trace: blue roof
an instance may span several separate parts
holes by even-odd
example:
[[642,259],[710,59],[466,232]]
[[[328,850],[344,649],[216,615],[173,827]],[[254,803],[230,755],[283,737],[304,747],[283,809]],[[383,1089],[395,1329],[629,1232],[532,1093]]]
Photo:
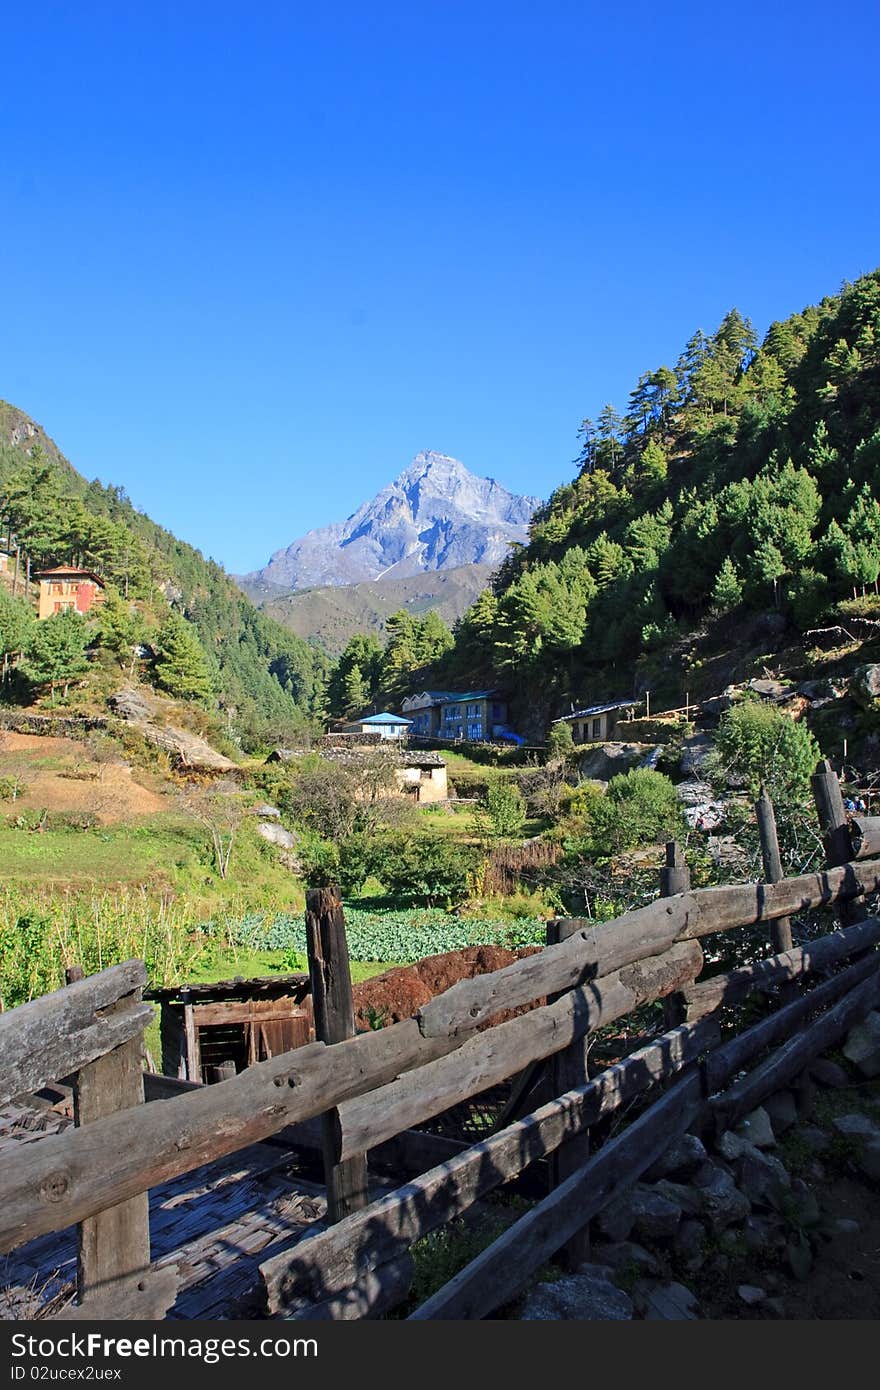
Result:
[[483,691],[475,691],[459,694],[450,692],[442,696],[441,703],[457,703],[469,701],[476,701],[492,698],[496,696],[498,692],[494,690],[485,690]]
[[361,718],[353,722],[360,724],[401,725],[408,725],[413,722],[389,712],[383,712],[383,713]]

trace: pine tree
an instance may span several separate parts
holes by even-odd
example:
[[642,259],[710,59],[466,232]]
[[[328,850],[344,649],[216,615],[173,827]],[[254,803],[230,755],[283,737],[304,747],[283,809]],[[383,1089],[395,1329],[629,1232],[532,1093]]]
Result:
[[742,600],[743,587],[735,566],[728,555],[722,563],[715,582],[712,597],[715,608],[722,613],[728,612],[737,606]]
[[87,671],[89,663],[86,654],[88,635],[84,617],[73,609],[64,609],[48,618],[34,624],[29,635],[24,673],[35,686],[50,686],[52,703],[54,703],[56,686],[64,684],[64,696],[68,693],[70,682]]
[[208,703],[213,697],[213,687],[208,662],[194,629],[176,610],[171,609],[158,635],[158,653],[155,664],[156,683],[174,697]]

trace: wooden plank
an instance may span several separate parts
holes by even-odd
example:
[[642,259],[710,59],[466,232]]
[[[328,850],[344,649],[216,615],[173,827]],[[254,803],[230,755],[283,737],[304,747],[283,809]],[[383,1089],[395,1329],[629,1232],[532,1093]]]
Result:
[[[585,1086],[589,1079],[589,1033],[585,1033],[552,1057],[549,1063],[551,1095],[557,1097]],[[573,1134],[551,1154],[549,1166],[549,1185],[551,1190],[563,1182],[590,1158],[590,1129],[584,1126]],[[584,1227],[562,1248],[562,1259],[567,1269],[574,1270],[589,1258],[589,1227]],[[547,945],[554,945],[574,932],[557,919],[547,923]],[[556,1002],[555,996],[548,999],[548,1004]]]
[[693,1061],[718,1040],[718,1026],[713,1020],[673,1030],[606,1070],[583,1087],[557,1099],[378,1200],[359,1213],[260,1264],[270,1312],[279,1312],[297,1297],[319,1298],[322,1293],[355,1285],[373,1264],[384,1264],[415,1241],[463,1213],[488,1192],[521,1174],[532,1162],[555,1151],[566,1139]]
[[[762,786],[755,808],[759,832],[765,881],[775,883],[781,881],[784,877],[779,846],[774,807],[766,788]],[[781,953],[790,950],[793,942],[790,917],[781,917],[770,923],[770,937],[771,945],[775,953]]]
[[[305,926],[316,1039],[335,1046],[356,1035],[355,1013],[344,914],[338,890],[332,887],[307,891]],[[338,1118],[334,1109],[323,1116],[325,1168],[328,1220],[335,1223],[369,1203],[366,1151],[354,1153],[339,1163],[334,1158],[334,1140]]]
[[[875,1008],[880,997],[880,960],[874,959],[874,970],[838,1003],[823,1013],[799,1034],[789,1039],[761,1065],[723,1094],[712,1099],[713,1107],[724,1115],[724,1123],[729,1124],[753,1109],[772,1092],[788,1085],[799,1075],[810,1060],[836,1043],[848,1029]],[[860,972],[867,962],[860,962],[851,970]]]
[[[83,1221],[77,1231],[77,1293],[81,1305],[96,1291],[107,1291],[120,1279],[148,1270],[150,1258],[149,1194],[144,1192]],[[88,1125],[104,1117],[144,1104],[142,1041],[140,1036],[125,1043],[80,1069],[74,1081],[74,1119],[77,1126]]]
[[484,1317],[516,1295],[534,1272],[557,1252],[567,1239],[637,1180],[677,1137],[690,1127],[702,1107],[701,1077],[692,1071],[626,1129],[604,1146],[588,1163],[519,1220],[411,1315],[411,1320],[476,1319]]
[[316,1116],[340,1101],[391,1080],[405,1070],[452,1051],[461,1040],[423,1038],[414,1019],[373,1031],[332,1047],[316,1042],[263,1062],[230,1079],[150,1106],[138,1107],[44,1139],[30,1148],[26,1164],[19,1160],[0,1166],[0,1254],[33,1237],[69,1226],[144,1190],[276,1133],[289,1124]]
[[[687,865],[683,848],[675,841],[665,843],[665,863],[660,872],[660,896],[665,898],[690,891],[691,883],[690,871]],[[679,990],[663,1000],[664,1022],[668,1029],[684,1022],[686,1018],[686,1010],[682,994]]]
[[400,1077],[389,1084],[338,1106],[336,1153],[339,1159],[367,1149],[506,1079],[533,1060],[553,1055],[579,1038],[648,1001],[679,987],[686,980],[692,980],[702,965],[702,952],[696,942],[679,943],[662,956],[653,957],[563,995],[557,1002],[508,1021],[468,1040],[453,1054]]
[[403,1252],[394,1260],[378,1268],[366,1270],[351,1286],[339,1289],[320,1301],[303,1304],[285,1312],[285,1320],[372,1320],[397,1304],[406,1296],[412,1281],[414,1262],[409,1252]]
[[293,1000],[245,1000],[191,1005],[195,1026],[199,1028],[240,1024],[282,1022],[295,1018],[307,1017],[307,1011]]
[[[0,1015],[0,1103],[35,1090],[74,1071],[140,1033],[152,1019],[153,1011],[132,997],[146,982],[146,969],[141,961],[129,961],[68,985]],[[131,995],[131,1008],[109,1013],[110,1007]]]
[[93,1290],[82,1305],[71,1304],[48,1321],[76,1321],[161,1320],[176,1301],[179,1280],[177,1266],[165,1264],[115,1280],[110,1286]]
[[184,991],[184,1031],[186,1043],[186,1059],[187,1079],[198,1082],[202,1080],[201,1059],[198,1030],[194,1016],[194,1009],[186,991]]
[[753,992],[773,989],[807,974],[822,970],[880,942],[880,918],[874,917],[841,931],[836,931],[806,944],[733,971],[696,982],[683,990],[687,1011],[687,1021],[698,1019],[721,1005],[739,1002]]
[[712,1052],[705,1062],[706,1085],[709,1092],[718,1092],[730,1077],[761,1051],[788,1037],[799,1022],[810,1014],[832,1003],[867,978],[874,976],[880,967],[880,957],[876,952],[872,952],[808,993],[801,996]]
[[488,975],[462,980],[418,1010],[418,1024],[425,1037],[443,1036],[473,1029],[501,1012],[579,985],[596,976],[611,974],[622,966],[667,949],[677,940],[693,939],[735,927],[764,923],[812,908],[830,905],[880,889],[880,862],[875,860],[855,863],[770,884],[747,884],[704,889],[657,901],[602,925],[580,919],[559,919],[577,924],[572,937]]
[[[838,777],[828,759],[818,762],[815,773],[810,779],[826,852],[826,863],[831,867],[846,864],[853,856],[848,822]],[[857,896],[837,906],[837,914],[842,924],[850,924],[864,919],[867,914],[863,899]]]

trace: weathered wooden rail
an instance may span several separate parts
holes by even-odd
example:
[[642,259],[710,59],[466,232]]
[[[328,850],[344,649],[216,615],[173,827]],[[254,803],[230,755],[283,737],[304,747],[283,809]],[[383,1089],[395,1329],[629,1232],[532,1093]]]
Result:
[[[75,1072],[80,1126],[42,1139],[0,1172],[0,1253],[42,1234],[79,1224],[83,1232],[79,1316],[163,1317],[175,1295],[168,1269],[152,1270],[142,1204],[150,1187],[294,1126],[322,1140],[338,1220],[262,1263],[267,1312],[289,1317],[374,1317],[407,1295],[412,1244],[536,1162],[556,1155],[551,1192],[412,1316],[419,1318],[483,1317],[516,1295],[539,1264],[566,1246],[578,1250],[591,1217],[643,1172],[675,1137],[695,1124],[728,1124],[793,1077],[880,1001],[880,919],[871,916],[780,952],[777,924],[823,907],[839,914],[880,891],[880,859],[851,858],[817,873],[765,883],[672,892],[687,871],[673,852],[658,901],[604,924],[559,918],[547,948],[488,975],[462,981],[424,1006],[415,1018],[377,1031],[308,1044],[209,1087],[183,1089],[147,1107],[138,1070],[131,1065],[149,1012],[140,1001],[144,969],[130,961],[0,1016],[0,1096],[17,1096]],[[365,1160],[420,1124],[547,1059],[560,1094],[371,1202],[364,1187]],[[592,1033],[635,1009],[673,995],[682,1019],[623,1059],[590,1078],[585,1047]],[[329,899],[310,926],[325,998],[346,1012],[341,915]],[[751,925],[774,953],[723,975],[703,979],[702,938]],[[720,1019],[753,992],[781,1005],[756,1024],[721,1041]],[[648,1107],[609,1142],[590,1152],[589,1129],[637,1098]],[[859,823],[849,847],[874,844],[874,826]],[[840,825],[825,832],[829,859],[839,859]]]

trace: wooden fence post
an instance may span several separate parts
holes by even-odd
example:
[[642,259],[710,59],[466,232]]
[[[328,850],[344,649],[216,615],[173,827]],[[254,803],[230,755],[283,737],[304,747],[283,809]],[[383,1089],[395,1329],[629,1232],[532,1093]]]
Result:
[[[674,841],[666,843],[665,849],[666,861],[660,870],[660,897],[668,897],[681,893],[689,892],[691,886],[690,871],[686,863],[683,847]],[[684,1022],[687,1014],[687,1004],[684,994],[679,991],[667,996],[662,1002],[665,1029],[671,1029]]]
[[[588,1052],[591,1039],[588,1032],[551,1058],[549,1065],[552,1096],[555,1098],[587,1084],[589,1077]],[[590,1131],[587,1127],[567,1140],[549,1157],[550,1183],[551,1190],[559,1186],[575,1171],[588,1161],[590,1154]],[[570,1238],[561,1251],[562,1261],[569,1270],[573,1270],[589,1259],[590,1249],[589,1225],[587,1224]],[[562,920],[554,919],[547,922],[546,935],[548,945],[555,944],[573,935],[578,925],[575,920]],[[556,995],[548,998],[548,1004],[560,996]]]
[[[784,878],[779,847],[774,807],[766,788],[762,784],[755,808],[759,832],[765,882],[776,883]],[[775,955],[790,950],[793,943],[790,917],[782,917],[770,923],[770,940]]]
[[[335,887],[308,890],[306,902],[306,936],[316,1039],[328,1044],[338,1043],[355,1036],[355,1014],[344,915],[338,891]],[[322,1116],[325,1172],[329,1221],[336,1222],[365,1206],[369,1202],[366,1154],[358,1154],[338,1164],[333,1162],[336,1128],[336,1110],[331,1110]]]
[[[91,1296],[99,1309],[102,1294],[112,1295],[122,1279],[150,1268],[149,1192],[145,1191],[82,1221],[77,1229],[77,1293],[80,1306]],[[143,1033],[80,1068],[73,1077],[74,1121],[77,1127],[144,1103],[143,1064]],[[69,983],[84,977],[81,967],[73,966],[66,973]],[[141,1000],[143,991],[139,989],[124,1002],[126,1007]],[[107,1009],[108,1016],[117,1009],[118,1005]]]
[[[832,868],[847,864],[853,857],[849,828],[838,777],[829,760],[822,760],[817,765],[816,771],[810,779],[826,852],[826,866]],[[859,896],[837,906],[837,914],[842,924],[851,924],[865,920],[867,916],[864,897]]]

